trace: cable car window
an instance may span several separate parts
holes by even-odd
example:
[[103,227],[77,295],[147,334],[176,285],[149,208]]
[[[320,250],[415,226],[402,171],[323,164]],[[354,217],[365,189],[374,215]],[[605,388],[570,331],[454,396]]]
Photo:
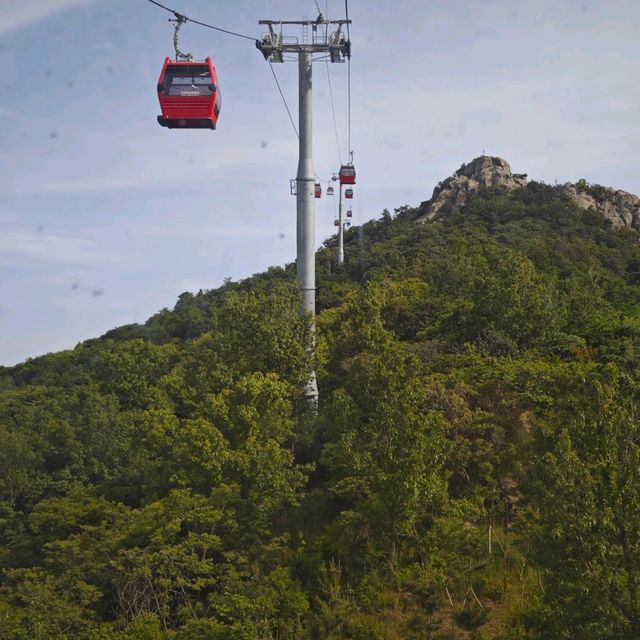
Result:
[[208,69],[198,68],[180,68],[178,69],[167,69],[164,77],[165,95],[176,96],[210,96],[214,88],[212,84],[212,79]]

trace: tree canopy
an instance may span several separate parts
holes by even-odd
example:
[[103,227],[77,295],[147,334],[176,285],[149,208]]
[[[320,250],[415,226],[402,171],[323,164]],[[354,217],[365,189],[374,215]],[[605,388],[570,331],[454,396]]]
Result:
[[[456,639],[537,640],[568,637],[583,640],[633,640],[640,637],[640,427],[638,423],[640,319],[640,245],[637,231],[612,228],[598,212],[581,210],[558,188],[534,182],[519,190],[486,189],[462,211],[431,224],[415,225],[419,210],[405,206],[346,232],[345,265],[335,266],[336,238],[330,238],[318,252],[317,355],[310,358],[310,318],[299,316],[295,270],[291,264],[213,290],[182,294],[173,310],[164,309],[143,324],[117,328],[98,339],[0,371],[0,640],[335,640]],[[312,367],[316,367],[321,398],[317,416],[304,404],[304,386]]]

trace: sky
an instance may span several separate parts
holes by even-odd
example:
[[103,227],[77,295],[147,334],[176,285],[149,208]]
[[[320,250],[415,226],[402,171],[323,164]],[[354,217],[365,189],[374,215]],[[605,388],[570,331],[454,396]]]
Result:
[[[172,308],[180,292],[216,288],[226,277],[236,280],[293,260],[295,255],[295,201],[288,189],[297,167],[297,141],[269,68],[252,42],[188,24],[181,29],[181,49],[215,61],[224,102],[217,131],[175,131],[159,127],[156,85],[164,57],[173,53],[170,15],[145,0],[0,0],[0,364],[9,365],[52,351],[66,349],[123,324],[142,322],[164,307]],[[352,59],[351,144],[358,173],[353,210],[356,225],[405,204],[416,205],[430,197],[435,184],[481,153],[504,157],[515,171],[546,182],[586,180],[640,194],[640,38],[640,4],[635,0],[433,0],[350,0]],[[314,64],[314,161],[317,174],[326,180],[347,155],[347,65]],[[191,18],[257,37],[259,19],[316,18],[314,0],[164,0],[166,4]],[[297,70],[294,64],[274,65],[292,114],[297,118]],[[334,201],[323,197],[316,205],[316,244],[333,235]],[[345,17],[342,0],[318,0],[324,13],[333,18]],[[328,72],[332,82],[337,122],[337,145],[329,97]]]

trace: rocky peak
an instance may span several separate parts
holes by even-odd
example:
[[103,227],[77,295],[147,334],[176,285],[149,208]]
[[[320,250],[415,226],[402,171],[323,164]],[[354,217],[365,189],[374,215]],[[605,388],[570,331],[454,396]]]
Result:
[[[462,166],[451,176],[436,185],[431,199],[420,205],[421,215],[415,220],[418,225],[436,220],[452,212],[461,210],[465,206],[479,193],[481,187],[500,186],[511,189],[527,186],[527,174],[513,174],[508,162],[501,158],[483,155]],[[563,187],[565,193],[581,207],[587,209],[594,209],[600,212],[616,227],[629,226],[640,230],[640,198],[627,192],[597,185],[590,185],[583,179],[574,184],[566,183]]]
[[485,186],[505,186],[508,188],[514,188],[525,186],[527,182],[527,178],[526,174],[512,174],[510,164],[505,160],[497,157],[487,156],[480,156],[467,164],[463,164],[454,175],[454,177],[464,177],[476,181]]
[[487,156],[480,156],[467,164],[463,164],[453,175],[438,184],[435,188],[431,199],[421,205],[424,212],[415,222],[420,223],[429,222],[449,213],[463,208],[480,190],[481,186],[503,186],[510,189],[526,186],[527,182],[527,174],[512,174],[509,163],[505,160],[497,157]]

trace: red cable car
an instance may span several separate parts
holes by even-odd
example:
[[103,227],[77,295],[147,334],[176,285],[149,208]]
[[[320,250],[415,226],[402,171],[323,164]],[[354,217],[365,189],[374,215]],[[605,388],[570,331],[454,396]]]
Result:
[[215,68],[212,60],[208,56],[203,62],[190,60],[174,61],[167,56],[158,81],[157,91],[162,115],[158,116],[158,121],[161,126],[171,128],[202,129],[216,129],[221,107],[221,97]]
[[335,219],[334,222],[334,226],[339,227],[340,225],[340,223],[338,219]]
[[346,215],[347,218],[351,218],[352,216],[352,210],[347,210]]
[[345,191],[345,198],[348,199],[353,199],[353,189],[351,188],[347,188]]
[[353,164],[354,163],[342,164],[339,172],[339,176],[340,184],[346,184],[350,185],[356,183],[356,175],[355,168]]
[[321,198],[322,192],[321,184],[319,183],[315,183],[315,198]]

